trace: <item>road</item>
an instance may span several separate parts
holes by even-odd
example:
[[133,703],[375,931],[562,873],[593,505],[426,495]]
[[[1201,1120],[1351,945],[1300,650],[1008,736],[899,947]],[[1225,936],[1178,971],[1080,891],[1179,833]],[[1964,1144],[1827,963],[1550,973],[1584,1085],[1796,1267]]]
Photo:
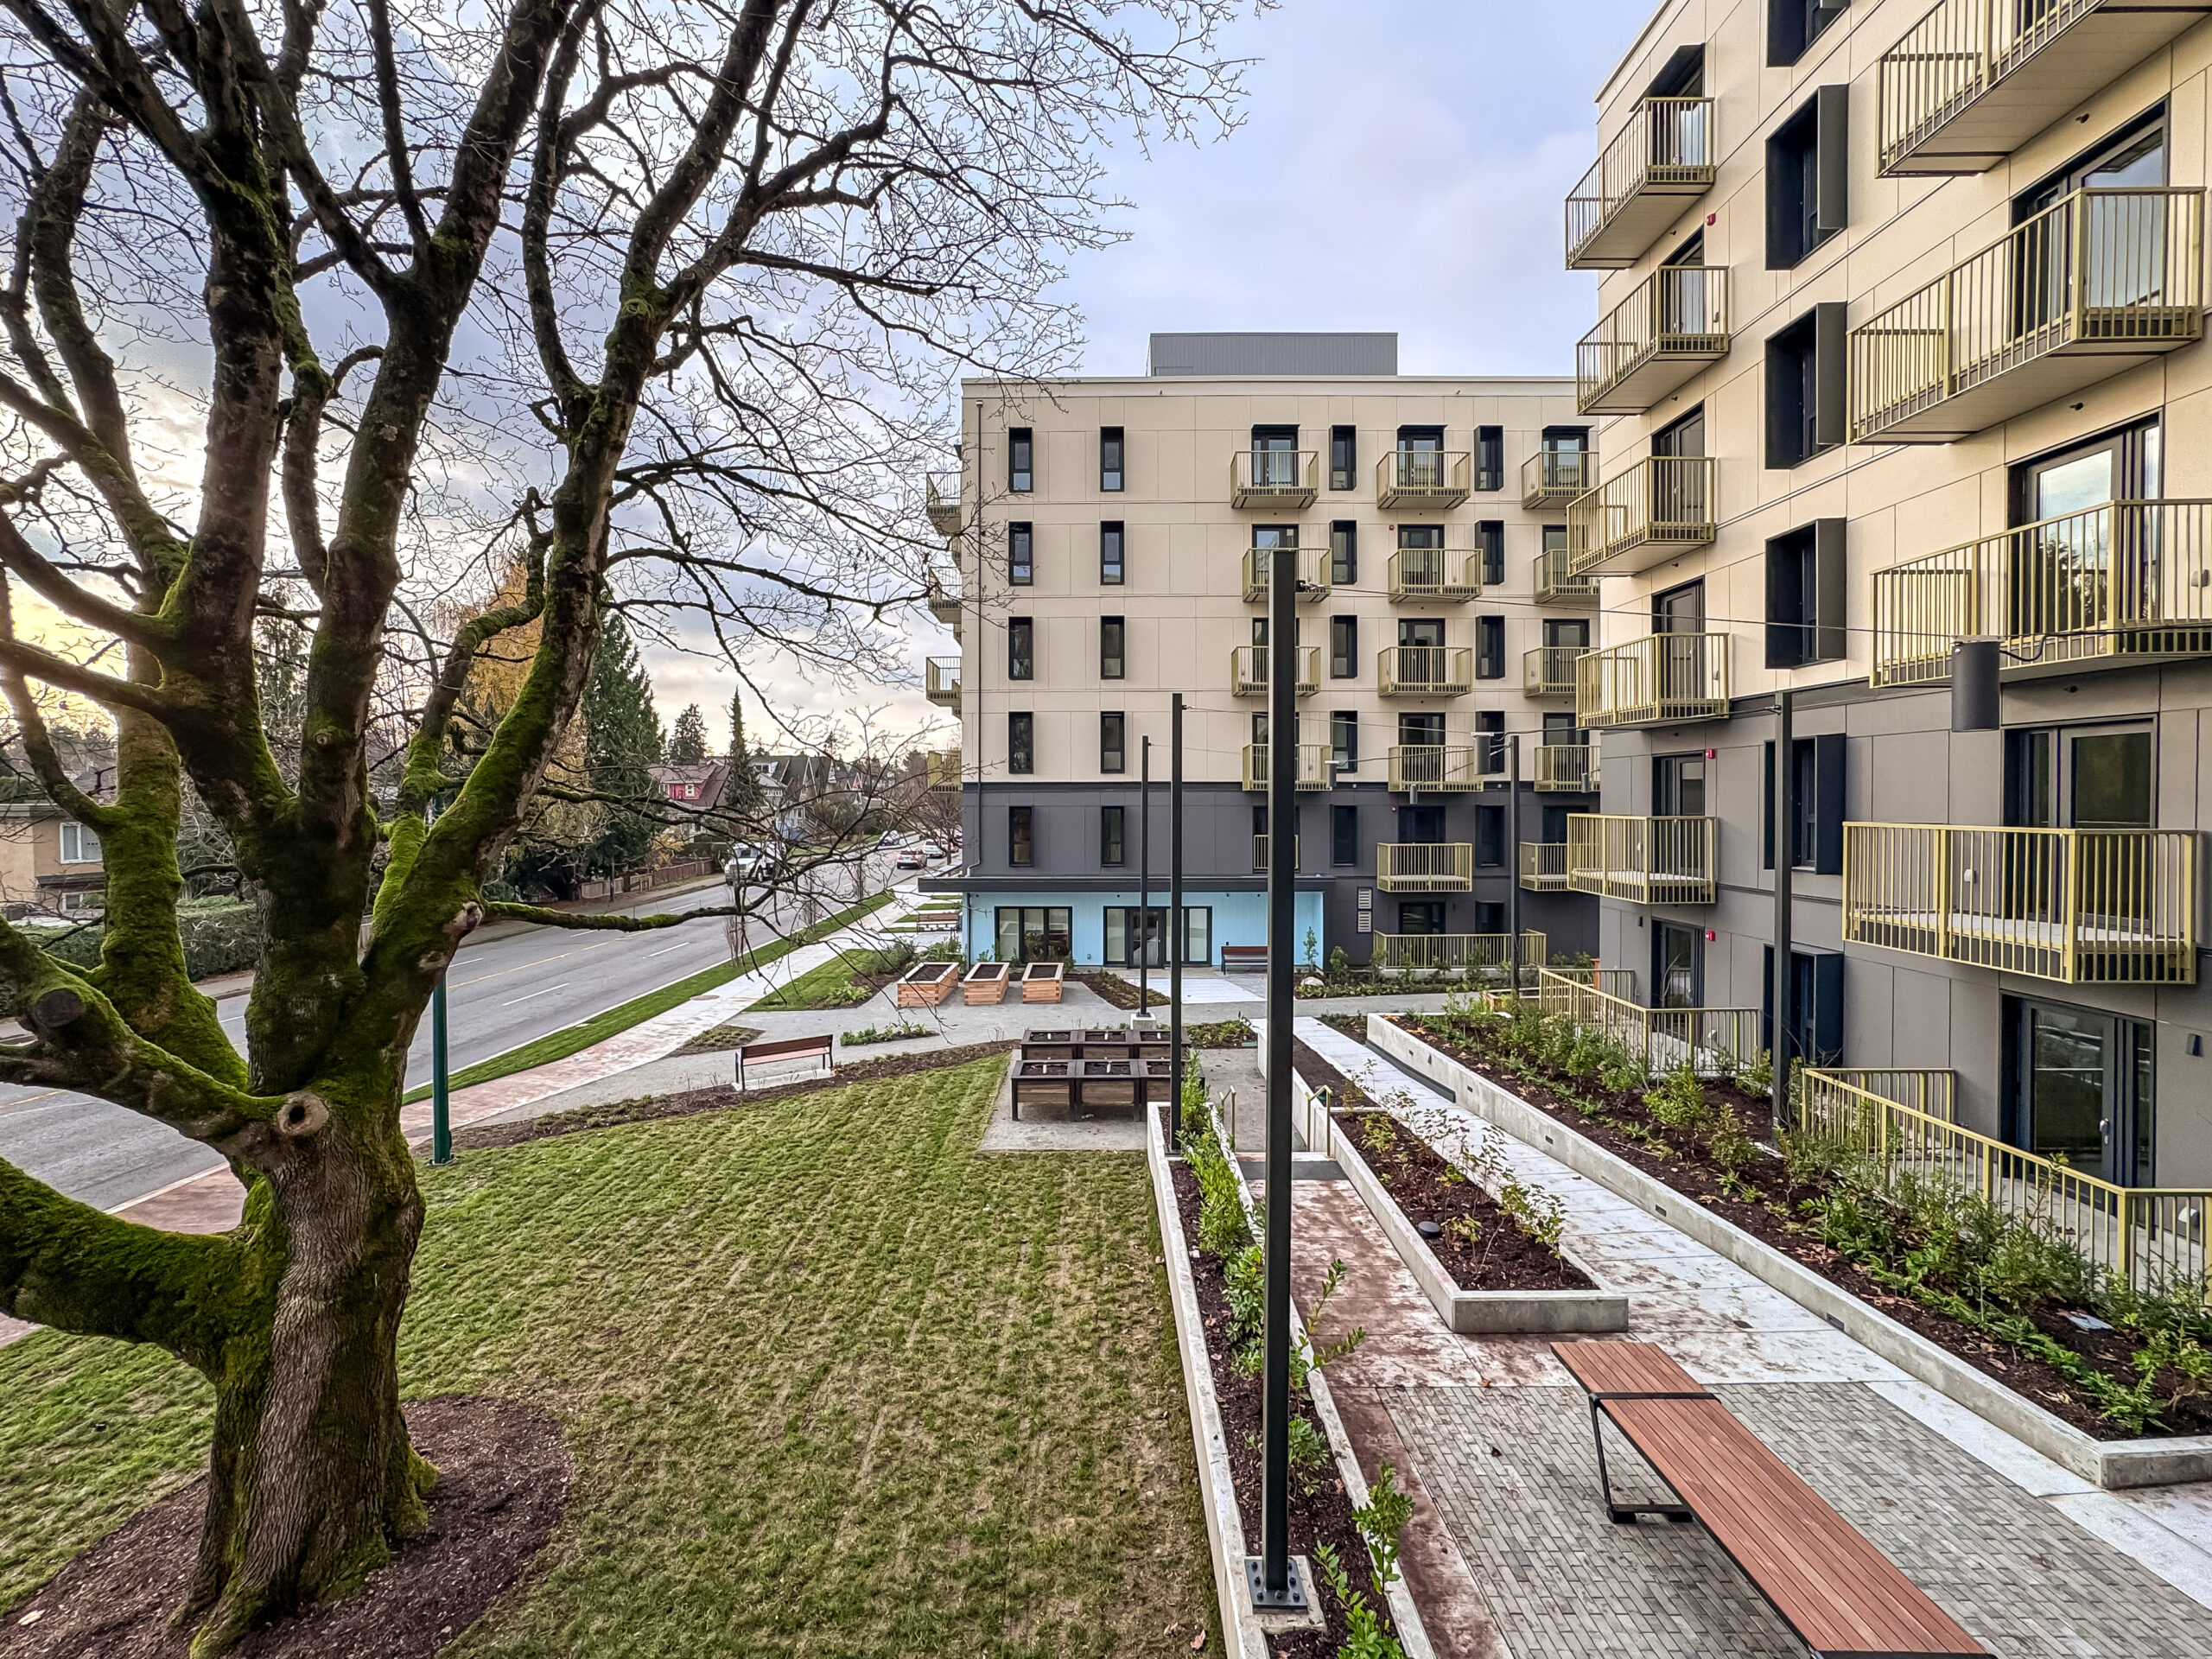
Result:
[[[704,918],[664,932],[604,933],[502,925],[464,944],[448,974],[450,1065],[457,1071],[728,959],[723,922]],[[0,1086],[0,1156],[63,1192],[101,1209],[114,1208],[222,1164],[213,1151],[126,1109],[71,1092]],[[725,903],[727,890],[717,886],[669,896],[646,896],[621,907],[625,914],[650,914]],[[430,1022],[426,1010],[410,1053],[410,1084],[427,1082],[430,1070]],[[243,986],[218,1001],[221,1024],[243,1049],[246,991]],[[875,887],[891,875],[888,859],[870,872]]]

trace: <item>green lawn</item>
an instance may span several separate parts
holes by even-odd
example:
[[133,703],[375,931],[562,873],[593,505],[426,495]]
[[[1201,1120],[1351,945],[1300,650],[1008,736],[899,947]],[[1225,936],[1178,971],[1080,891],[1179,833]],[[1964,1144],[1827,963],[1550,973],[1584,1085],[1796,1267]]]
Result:
[[[1171,1654],[1212,1619],[1207,1554],[1145,1168],[1132,1154],[979,1155],[975,1149],[1004,1060],[970,1065],[645,1125],[569,1134],[422,1170],[429,1213],[403,1341],[403,1381],[410,1397],[472,1389],[533,1398],[562,1417],[578,1465],[568,1516],[528,1579],[449,1651],[459,1659],[584,1654],[883,1656]],[[160,1355],[43,1332],[0,1350],[0,1610],[198,1464],[207,1404],[199,1379]]]
[[894,947],[882,950],[863,948],[841,951],[749,1006],[747,1013],[836,1009],[856,1006],[867,997],[852,995],[849,989],[855,976],[887,973],[900,968],[910,953]]

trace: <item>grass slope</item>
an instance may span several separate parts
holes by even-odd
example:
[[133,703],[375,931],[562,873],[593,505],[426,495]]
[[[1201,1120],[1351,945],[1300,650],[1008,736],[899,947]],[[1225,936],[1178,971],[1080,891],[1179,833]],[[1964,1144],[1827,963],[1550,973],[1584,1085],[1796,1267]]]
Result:
[[842,1009],[856,1006],[874,993],[864,985],[858,988],[865,995],[853,994],[855,976],[879,975],[897,970],[909,953],[895,948],[882,950],[862,948],[841,951],[749,1006],[747,1013]]
[[[577,1655],[1035,1656],[1181,1653],[1211,1618],[1207,1552],[1143,1162],[1127,1154],[976,1154],[1003,1058],[743,1108],[533,1142],[422,1172],[429,1214],[401,1347],[409,1396],[472,1389],[532,1397],[562,1416],[578,1474],[562,1531],[522,1584],[448,1651],[457,1659]],[[0,1351],[0,1609],[18,1599],[68,1556],[197,1466],[207,1407],[199,1379],[162,1355],[42,1332]]]

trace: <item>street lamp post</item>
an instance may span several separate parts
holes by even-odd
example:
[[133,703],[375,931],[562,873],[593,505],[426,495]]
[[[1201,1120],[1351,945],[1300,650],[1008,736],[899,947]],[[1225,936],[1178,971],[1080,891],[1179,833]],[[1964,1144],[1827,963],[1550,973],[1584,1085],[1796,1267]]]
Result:
[[1150,928],[1149,880],[1149,758],[1152,738],[1148,734],[1141,740],[1140,786],[1140,852],[1141,881],[1138,936],[1140,980],[1139,1016],[1149,1017],[1148,965],[1152,945]]
[[1170,934],[1171,1065],[1170,1147],[1179,1148],[1185,1065],[1183,1032],[1182,967],[1187,937],[1187,925],[1184,912],[1183,815],[1184,799],[1184,695],[1179,691],[1172,696],[1170,749]]
[[1794,690],[1783,689],[1777,696],[1777,726],[1774,766],[1774,849],[1775,885],[1773,966],[1769,997],[1771,1013],[1770,1096],[1773,1120],[1777,1129],[1785,1124],[1789,1096],[1795,978],[1791,952],[1794,849],[1792,843],[1796,810],[1794,797]]
[[432,1082],[432,1165],[443,1166],[453,1161],[449,1109],[448,998],[445,973],[442,971],[435,984],[432,995],[433,1077]]

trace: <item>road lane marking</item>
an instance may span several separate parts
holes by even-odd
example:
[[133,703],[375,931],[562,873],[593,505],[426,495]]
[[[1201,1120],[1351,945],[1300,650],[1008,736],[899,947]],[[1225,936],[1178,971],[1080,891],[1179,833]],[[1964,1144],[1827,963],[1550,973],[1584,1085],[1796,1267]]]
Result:
[[697,941],[690,939],[648,954],[648,960],[668,954],[678,950],[688,948]]
[[569,982],[563,982],[500,1004],[504,1007],[512,1007],[562,988],[566,988]]

